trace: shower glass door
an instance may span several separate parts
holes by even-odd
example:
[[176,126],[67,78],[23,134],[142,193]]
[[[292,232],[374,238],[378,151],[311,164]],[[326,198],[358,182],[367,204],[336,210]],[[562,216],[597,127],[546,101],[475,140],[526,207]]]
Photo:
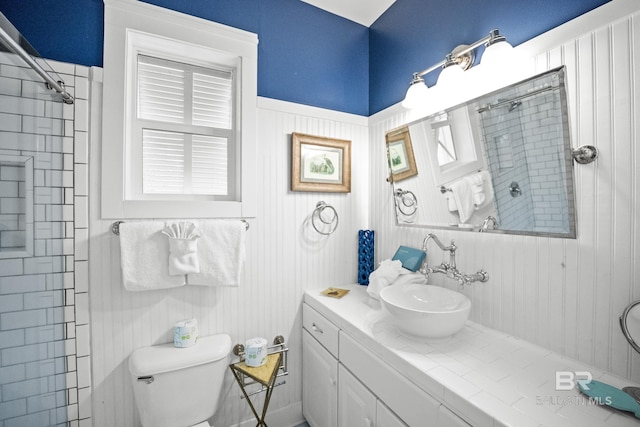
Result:
[[65,307],[73,312],[73,289],[66,295],[65,282],[66,263],[73,263],[73,155],[64,151],[71,138],[64,138],[65,126],[73,126],[73,120],[65,120],[63,104],[57,96],[46,89],[41,79],[14,53],[0,52],[0,426],[66,426],[68,417],[67,370],[74,359],[67,359],[68,331],[72,331],[73,323],[65,323]]

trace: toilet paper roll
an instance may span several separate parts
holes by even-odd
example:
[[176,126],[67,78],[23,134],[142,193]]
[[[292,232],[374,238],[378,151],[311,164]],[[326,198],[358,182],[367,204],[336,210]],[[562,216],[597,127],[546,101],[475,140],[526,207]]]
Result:
[[174,347],[184,348],[191,347],[195,345],[197,341],[198,337],[198,324],[196,319],[186,319],[175,323],[174,329]]
[[266,363],[268,354],[267,351],[267,340],[263,338],[258,337],[247,340],[245,344],[245,362],[247,366],[254,367],[258,367],[262,366]]

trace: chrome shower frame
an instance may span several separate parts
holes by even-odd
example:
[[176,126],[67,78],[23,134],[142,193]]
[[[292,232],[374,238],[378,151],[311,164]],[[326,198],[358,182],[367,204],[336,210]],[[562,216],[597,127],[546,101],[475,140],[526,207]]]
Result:
[[0,13],[0,42],[10,51],[16,54],[44,80],[48,90],[54,90],[61,95],[63,101],[67,104],[74,104],[74,97],[66,91],[64,83],[61,79],[55,79],[28,53],[23,49],[19,42],[14,39],[9,32],[19,35],[18,31],[8,20],[4,15]]

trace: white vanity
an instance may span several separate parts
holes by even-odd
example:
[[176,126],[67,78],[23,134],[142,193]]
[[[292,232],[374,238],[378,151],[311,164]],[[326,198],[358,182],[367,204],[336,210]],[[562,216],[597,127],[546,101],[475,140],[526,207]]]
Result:
[[303,414],[312,427],[409,427],[510,426],[524,427],[533,426],[639,426],[640,421],[629,414],[594,404],[576,390],[556,390],[556,372],[590,372],[594,378],[620,388],[634,384],[506,334],[470,322],[454,337],[441,341],[427,341],[402,335],[378,306],[372,304],[363,285],[340,286],[351,291],[340,300],[319,294],[321,290],[306,291],[303,303]]

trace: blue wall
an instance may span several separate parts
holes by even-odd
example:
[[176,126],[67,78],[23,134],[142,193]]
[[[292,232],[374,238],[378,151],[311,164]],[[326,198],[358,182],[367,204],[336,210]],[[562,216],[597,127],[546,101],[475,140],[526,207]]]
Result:
[[[150,0],[146,2],[259,34],[258,75],[258,94],[262,96],[368,116],[368,69],[368,28],[296,0]],[[44,58],[90,66],[102,66],[103,42],[103,0],[0,0],[0,10],[27,39]]]
[[[492,28],[499,28],[512,44],[517,45],[609,1],[603,0],[496,0],[489,2],[457,0],[398,0],[370,29],[316,8],[298,0],[145,0],[150,3],[256,33],[259,37],[258,94],[262,96],[367,116],[394,104],[403,98],[413,72],[421,70],[440,60],[457,45],[470,43],[486,35]],[[0,10],[45,58],[90,66],[102,66],[103,26],[103,0],[0,0]],[[433,84],[437,75],[436,71],[427,76],[427,84]]]
[[[369,114],[373,114],[403,100],[414,72],[419,72],[444,59],[445,55],[460,44],[469,44],[486,36],[493,29],[497,27],[514,47],[609,1],[605,0],[495,0],[489,1],[451,0],[429,0],[427,8],[425,0],[398,0],[370,27],[370,63]],[[439,71],[435,71],[425,76],[425,83],[430,86],[436,82]],[[477,53],[479,59],[482,48]]]

